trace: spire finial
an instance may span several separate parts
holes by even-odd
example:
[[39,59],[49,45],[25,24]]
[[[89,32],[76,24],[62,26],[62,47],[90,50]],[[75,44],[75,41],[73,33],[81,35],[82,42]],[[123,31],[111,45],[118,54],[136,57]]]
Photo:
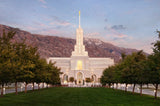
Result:
[[79,12],[79,29],[80,27],[80,10]]

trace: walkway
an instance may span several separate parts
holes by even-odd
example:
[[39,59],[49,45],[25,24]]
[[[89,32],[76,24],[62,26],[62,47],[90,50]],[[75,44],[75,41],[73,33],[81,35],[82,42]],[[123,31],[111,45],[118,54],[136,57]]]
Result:
[[[154,96],[154,87],[150,85],[149,87],[150,89],[149,88],[148,90],[146,86],[142,86],[146,88],[142,90],[142,93],[145,94]],[[15,89],[13,88],[9,89],[5,89],[4,94],[10,93],[14,93],[15,91]],[[118,87],[118,89],[123,90],[125,90],[125,84],[119,84]],[[136,85],[135,90],[136,93],[140,93],[140,90],[138,85]],[[128,91],[132,92],[132,88],[134,88],[130,85],[128,85],[128,87],[127,91]],[[27,87],[27,90],[32,90],[32,86],[30,83]],[[18,92],[21,92],[25,90],[24,86],[23,88],[18,88]],[[90,86],[68,86],[71,87],[92,87]],[[160,97],[160,91],[158,91],[157,94],[158,97]],[[35,83],[35,87],[33,88],[38,89],[38,87]],[[42,88],[42,85],[39,87]],[[116,88],[116,85],[113,87]]]

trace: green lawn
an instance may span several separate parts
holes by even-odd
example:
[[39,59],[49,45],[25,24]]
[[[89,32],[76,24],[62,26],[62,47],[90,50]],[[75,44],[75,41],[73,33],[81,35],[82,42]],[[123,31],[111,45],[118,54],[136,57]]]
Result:
[[142,97],[137,94],[133,95],[130,93],[126,93],[123,91],[110,89],[104,88],[72,88],[54,87],[56,88],[43,89],[39,91],[35,91],[33,92],[31,91],[26,94],[24,93],[19,93],[19,95],[12,94],[8,94],[6,95],[2,98],[0,98],[0,106],[13,106],[13,105],[17,106],[21,105],[40,106],[52,105],[71,106],[77,106],[75,105],[81,106],[86,105],[84,106],[103,105],[121,105],[119,106],[127,105],[125,106],[132,105],[136,105],[134,106],[141,105],[139,106],[146,105],[151,106],[153,105],[160,106],[160,99],[156,100],[153,99],[155,98],[151,96],[143,95]]

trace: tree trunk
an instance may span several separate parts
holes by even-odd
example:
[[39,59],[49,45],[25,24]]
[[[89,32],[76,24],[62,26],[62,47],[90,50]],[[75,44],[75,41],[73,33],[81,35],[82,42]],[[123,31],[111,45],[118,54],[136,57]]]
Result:
[[15,92],[16,96],[18,93],[17,86],[17,82],[15,82]]
[[116,83],[116,89],[118,89],[118,83]]
[[43,81],[42,88],[44,88],[44,83]]
[[125,92],[127,92],[127,86],[128,84],[126,82]]
[[114,83],[112,83],[112,87],[114,90]]
[[25,86],[25,93],[27,93],[27,87],[28,83],[26,83]]
[[149,88],[149,84],[147,84],[147,88]]
[[40,83],[38,83],[38,91],[40,88]]
[[32,88],[33,92],[34,90],[34,81],[32,84],[33,87]]
[[3,92],[4,84],[2,84],[1,87],[1,97],[3,97]]
[[47,84],[47,89],[48,87],[48,82]]
[[142,84],[140,84],[140,96],[142,96]]
[[133,88],[132,92],[134,95],[135,85],[137,84],[133,84]]
[[109,82],[108,86],[109,84],[109,89],[111,85]]
[[157,83],[156,85],[155,89],[156,87],[155,92],[155,99],[157,99],[157,95],[158,85]]

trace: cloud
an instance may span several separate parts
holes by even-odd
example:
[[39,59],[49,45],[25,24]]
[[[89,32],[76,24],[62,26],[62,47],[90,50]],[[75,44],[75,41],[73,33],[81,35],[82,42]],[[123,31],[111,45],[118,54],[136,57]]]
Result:
[[106,26],[103,28],[106,30],[109,28]]
[[119,33],[111,33],[113,34],[108,34],[106,35],[107,39],[112,39],[110,40],[116,41],[121,40],[132,39],[132,38],[125,34]]
[[88,37],[91,36],[97,36],[101,34],[97,32],[91,32],[93,33],[88,33],[84,35]]
[[106,37],[109,39],[116,41],[122,39],[126,40],[127,39],[132,39],[132,37],[128,36],[128,35],[123,33],[118,30],[123,29],[124,29],[126,28],[122,25],[115,25],[111,26],[107,25],[103,28],[107,31]]
[[53,18],[52,22],[48,23],[51,25],[54,25],[60,28],[61,27],[73,26],[74,28],[74,25],[73,25],[67,21],[63,20],[56,16],[52,16]]
[[57,36],[62,35],[65,33],[62,31],[58,30],[58,29],[47,26],[46,27],[38,26],[36,27],[32,26],[27,26],[22,29],[24,29],[31,32],[32,33],[46,35],[52,35]]
[[37,0],[43,4],[43,5],[40,6],[44,8],[49,8],[45,5],[48,3],[44,0]]
[[106,22],[109,20],[106,18],[103,20]]
[[63,22],[55,21],[56,22],[51,22],[49,23],[50,25],[61,26],[63,27],[71,25],[71,23],[64,21]]
[[104,29],[107,30],[123,30],[127,28],[122,25],[114,25],[112,26],[105,26]]
[[123,30],[127,28],[122,25],[114,25],[110,28],[117,30]]
[[45,8],[49,8],[45,5],[42,5],[41,7]]
[[58,25],[64,26],[68,26],[72,24],[66,21],[62,21],[64,22],[59,22]]
[[38,27],[45,27],[47,26],[43,23],[39,22],[33,22],[33,24],[34,24]]
[[63,32],[57,30],[51,29],[46,29],[48,30],[43,30],[39,32],[39,34],[48,35],[53,35],[57,36],[63,34]]
[[37,0],[40,2],[44,4],[46,4],[46,1],[44,0]]
[[37,30],[39,29],[31,26],[28,26],[23,28],[28,31],[32,31],[32,32]]

